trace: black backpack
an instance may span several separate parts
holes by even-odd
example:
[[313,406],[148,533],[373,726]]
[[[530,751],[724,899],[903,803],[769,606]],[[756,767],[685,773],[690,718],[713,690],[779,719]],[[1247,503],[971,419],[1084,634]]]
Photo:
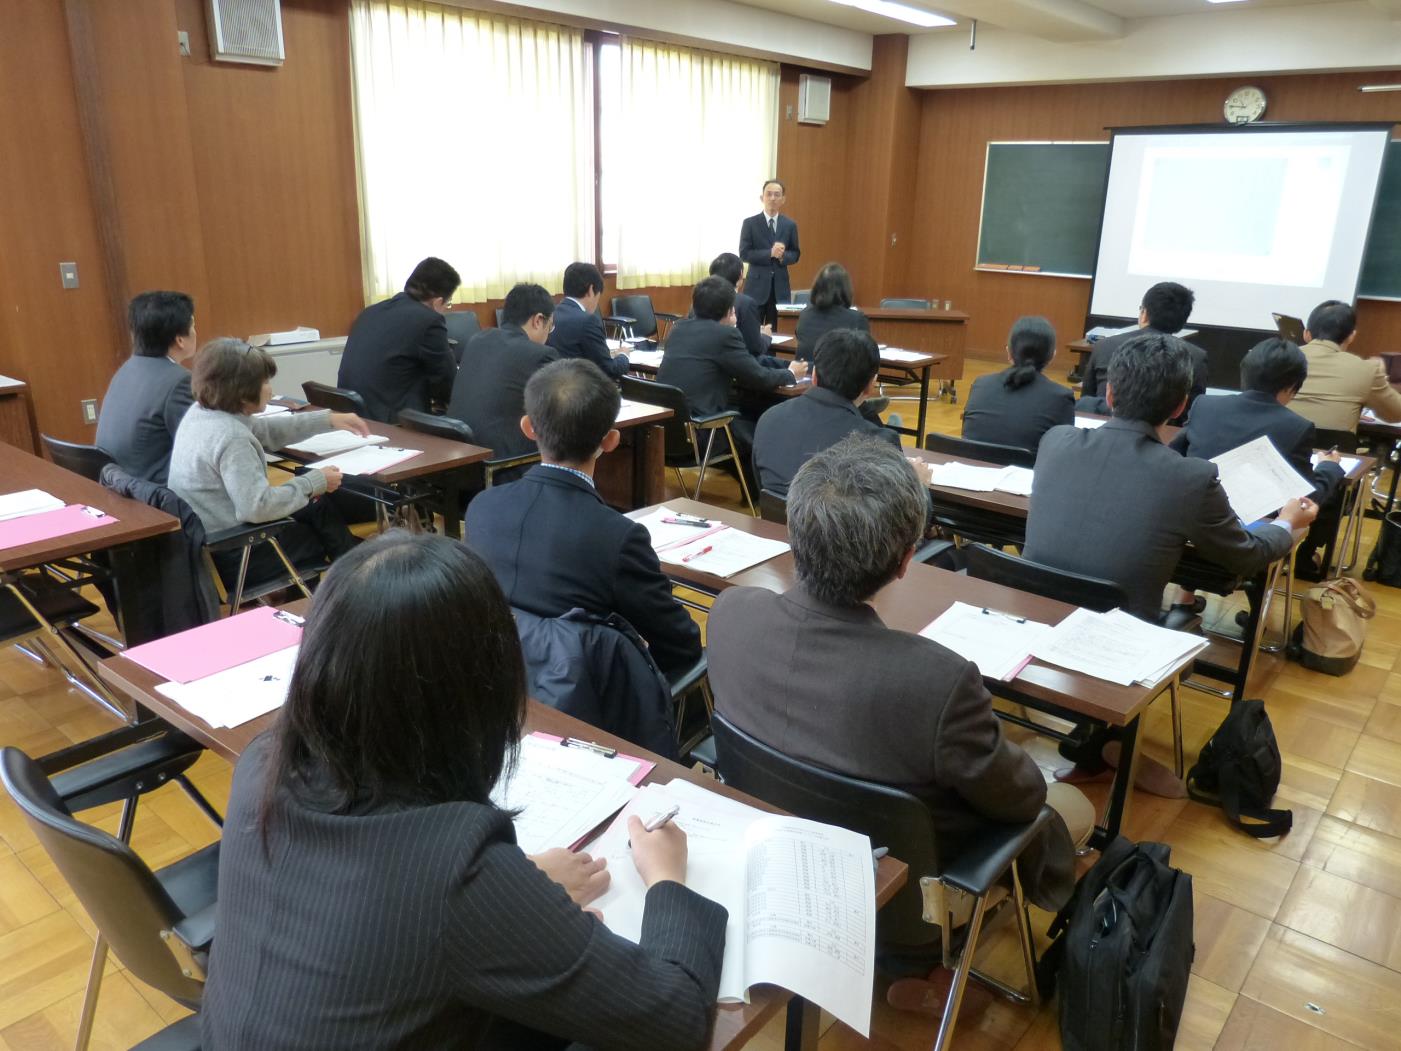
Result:
[[[1288,832],[1292,826],[1292,810],[1270,809],[1269,805],[1279,787],[1282,768],[1281,756],[1263,700],[1245,700],[1232,705],[1225,720],[1203,748],[1187,777],[1187,789],[1191,799],[1221,807],[1230,821],[1243,832],[1255,838],[1274,837]],[[1241,817],[1251,818],[1252,824],[1244,824]]]
[[1059,936],[1047,956],[1055,962],[1061,1037],[1064,1051],[1171,1051],[1184,1004],[1194,951],[1192,877],[1168,864],[1170,848],[1162,843],[1132,843],[1120,835],[1103,852],[1100,859],[1080,880],[1070,901],[1053,922],[1050,933]]
[[1377,542],[1367,561],[1362,575],[1364,580],[1394,587],[1401,587],[1401,512],[1392,511],[1384,517],[1379,528]]

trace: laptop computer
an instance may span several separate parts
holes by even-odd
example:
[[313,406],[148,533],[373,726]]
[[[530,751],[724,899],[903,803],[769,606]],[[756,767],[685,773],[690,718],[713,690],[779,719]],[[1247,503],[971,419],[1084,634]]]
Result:
[[1298,345],[1303,345],[1306,341],[1303,320],[1297,317],[1273,312],[1272,316],[1275,322],[1277,330],[1280,336]]

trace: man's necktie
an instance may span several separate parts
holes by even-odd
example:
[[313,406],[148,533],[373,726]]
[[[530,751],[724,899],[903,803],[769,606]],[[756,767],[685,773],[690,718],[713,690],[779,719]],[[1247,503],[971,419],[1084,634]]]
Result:
[[776,235],[776,219],[773,217],[768,217],[768,224],[771,234]]

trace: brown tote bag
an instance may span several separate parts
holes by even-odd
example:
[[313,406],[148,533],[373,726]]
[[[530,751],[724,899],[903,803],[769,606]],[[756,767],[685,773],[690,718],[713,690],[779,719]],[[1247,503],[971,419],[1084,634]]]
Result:
[[1376,602],[1353,578],[1341,577],[1324,581],[1309,588],[1301,597],[1302,616],[1299,660],[1305,667],[1329,674],[1340,676],[1350,671],[1358,662],[1366,636],[1366,623],[1376,612]]

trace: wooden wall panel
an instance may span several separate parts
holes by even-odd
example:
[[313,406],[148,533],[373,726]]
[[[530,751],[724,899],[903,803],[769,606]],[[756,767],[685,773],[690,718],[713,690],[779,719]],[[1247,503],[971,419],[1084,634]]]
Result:
[[[971,314],[968,349],[971,355],[999,359],[1011,323],[1022,314],[1045,314],[1065,340],[1081,336],[1090,287],[1088,280],[974,271],[985,149],[987,141],[1048,140],[1107,140],[1107,126],[1220,122],[1222,102],[1231,89],[1245,82],[1260,84],[1269,98],[1268,119],[1285,121],[1342,120],[1401,120],[1401,94],[1359,94],[1357,84],[1369,82],[1366,73],[1187,80],[932,91],[924,93],[909,271],[918,287]],[[1401,303],[1359,301],[1359,340],[1372,350],[1401,348]],[[897,294],[889,280],[886,294]]]
[[[90,441],[96,429],[83,423],[78,401],[101,396],[119,350],[107,300],[107,281],[85,162],[63,5],[51,0],[5,0],[0,47],[0,136],[6,155],[0,166],[0,371],[28,381],[41,429],[67,440]],[[71,260],[79,264],[80,288],[61,289],[58,263]]]

